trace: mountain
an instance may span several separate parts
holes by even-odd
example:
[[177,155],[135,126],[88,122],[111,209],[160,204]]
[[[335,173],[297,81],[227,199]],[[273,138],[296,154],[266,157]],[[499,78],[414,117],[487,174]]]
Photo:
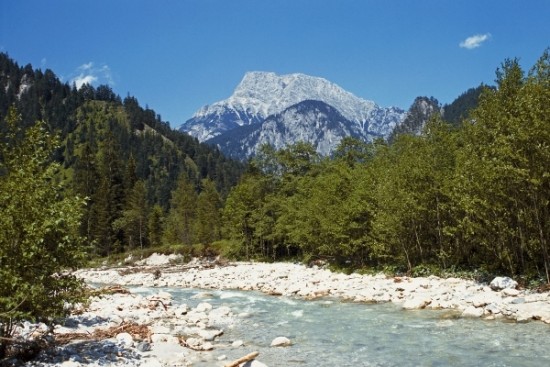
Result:
[[210,144],[218,146],[220,150],[227,153],[233,158],[242,160],[256,155],[263,144],[269,144],[277,150],[281,149],[288,145],[303,141],[311,143],[319,154],[326,156],[331,154],[344,136],[351,136],[370,141],[370,136],[366,135],[360,127],[345,117],[335,108],[321,101],[307,100],[291,106],[280,113],[269,116],[262,123],[243,126],[235,128],[230,131],[208,140]]
[[455,99],[452,103],[448,104],[443,107],[443,118],[447,121],[456,126],[460,124],[462,120],[468,117],[470,111],[478,106],[480,97],[484,90],[489,89],[495,89],[494,87],[482,84],[475,88],[471,88]]
[[[291,118],[289,108],[305,101],[319,101],[329,106],[347,120],[346,125],[348,130],[366,138],[376,136],[386,137],[403,118],[404,111],[396,107],[383,108],[370,101],[358,97],[325,79],[301,74],[278,75],[271,72],[250,72],[245,74],[244,78],[229,98],[203,107],[179,128],[204,142],[218,144],[225,153],[235,156],[234,151],[224,150],[224,146],[235,146],[229,139],[233,136],[232,131],[241,127],[264,124],[269,118],[273,125],[273,119],[278,119],[281,127],[281,118]],[[309,125],[303,121],[299,124],[302,130],[300,134],[305,137],[315,135],[317,123],[328,127],[331,123],[318,121],[312,122],[311,117],[316,114],[314,110],[309,113]],[[268,126],[264,130],[264,140],[273,141],[284,136],[284,132],[272,130],[274,135],[267,137]],[[312,103],[305,103],[295,115],[307,115],[304,109]],[[252,147],[242,147],[243,151],[254,151]],[[237,135],[249,130],[240,130]],[[334,121],[335,127],[339,121]]]
[[423,97],[417,97],[407,112],[403,121],[396,126],[389,136],[390,141],[400,134],[405,134],[420,135],[426,123],[430,118],[430,117],[436,113],[441,113],[442,109],[438,100],[433,97]]

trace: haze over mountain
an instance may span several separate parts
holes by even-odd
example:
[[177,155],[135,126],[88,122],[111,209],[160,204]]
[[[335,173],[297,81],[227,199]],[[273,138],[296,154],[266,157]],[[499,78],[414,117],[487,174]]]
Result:
[[[260,144],[277,141],[276,147],[281,147],[299,140],[303,140],[313,143],[321,154],[327,155],[344,136],[355,136],[368,142],[375,137],[386,137],[404,117],[404,111],[395,107],[384,108],[371,101],[360,98],[325,79],[301,74],[278,75],[271,72],[248,72],[229,98],[203,107],[190,119],[179,128],[203,142],[218,144],[225,153],[242,158],[243,152],[254,153]],[[262,129],[263,133],[254,138],[243,140],[245,131],[251,132],[255,129],[236,132],[232,131],[250,125],[262,125],[268,121],[278,123]],[[241,139],[241,143],[247,145],[239,148],[235,141],[229,141],[238,135]],[[317,101],[321,103],[303,103],[292,111],[287,110],[305,101]],[[289,135],[280,130],[283,126],[294,131]],[[327,131],[336,126],[340,127],[337,131]],[[240,150],[238,154],[234,149]]]

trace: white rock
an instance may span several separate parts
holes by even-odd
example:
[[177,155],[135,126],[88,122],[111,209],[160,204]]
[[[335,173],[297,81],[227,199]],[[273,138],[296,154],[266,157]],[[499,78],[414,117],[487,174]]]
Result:
[[512,288],[506,288],[502,290],[502,293],[508,296],[516,297],[520,292],[519,290]]
[[491,289],[496,290],[500,290],[510,288],[516,288],[518,284],[517,282],[512,279],[508,277],[496,277],[491,281],[490,285]]
[[208,312],[208,311],[212,310],[213,306],[209,303],[205,302],[200,302],[195,309],[196,312]]
[[415,298],[408,299],[403,303],[402,308],[410,310],[417,309],[422,309],[424,308],[432,302],[431,298],[427,297],[419,297]]
[[69,361],[65,361],[59,365],[61,366],[59,367],[79,367],[82,365],[79,363],[74,361],[68,360]]
[[[170,365],[180,365],[186,362],[185,356],[190,352],[185,348],[179,344],[165,343],[158,343],[152,345],[151,354],[155,356],[163,363]],[[148,367],[150,365],[147,363]]]
[[244,342],[241,340],[237,340],[233,341],[233,342],[231,346],[235,348],[236,348],[240,347],[244,345]]
[[472,297],[471,301],[473,306],[476,307],[483,307],[490,303],[491,303],[486,294],[479,294]]
[[217,337],[223,334],[223,330],[218,330],[210,329],[208,330],[198,330],[198,332],[197,332],[200,337],[206,341],[212,341]]
[[116,340],[121,344],[125,345],[129,347],[132,347],[134,344],[133,337],[128,333],[124,332],[116,335]]
[[242,367],[268,367],[265,364],[256,360],[251,360],[253,361],[248,361],[245,363],[240,366]]
[[179,342],[178,338],[175,336],[167,334],[152,334],[151,337],[151,342],[154,344],[160,343],[167,344],[178,344]]
[[284,337],[278,337],[274,339],[273,340],[270,345],[270,346],[275,347],[284,347],[289,346],[291,345],[291,341],[288,338]]
[[472,305],[472,306],[467,307],[462,313],[462,317],[468,317],[477,318],[483,316],[484,312],[484,309],[480,307],[479,308]]

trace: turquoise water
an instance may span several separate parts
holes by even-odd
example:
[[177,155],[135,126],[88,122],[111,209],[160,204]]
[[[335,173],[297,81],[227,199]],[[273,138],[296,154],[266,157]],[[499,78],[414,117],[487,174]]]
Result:
[[[215,306],[229,306],[237,317],[236,323],[232,327],[223,326],[224,334],[218,339],[218,343],[230,343],[235,340],[243,340],[246,346],[238,348],[222,348],[211,352],[216,356],[224,354],[231,360],[256,350],[260,352],[259,360],[271,367],[280,366],[493,366],[550,366],[550,325],[534,322],[526,324],[507,323],[500,321],[490,321],[450,318],[449,311],[404,311],[392,304],[367,304],[347,303],[336,300],[324,300],[308,301],[290,298],[268,296],[254,292],[187,290],[172,288],[164,288],[173,295],[175,303],[181,302],[193,306],[200,302],[208,302]],[[269,346],[273,338],[284,335],[294,343],[286,348],[273,348]],[[135,289],[135,292],[151,293],[159,290]],[[199,299],[192,299],[199,293],[204,295]]]

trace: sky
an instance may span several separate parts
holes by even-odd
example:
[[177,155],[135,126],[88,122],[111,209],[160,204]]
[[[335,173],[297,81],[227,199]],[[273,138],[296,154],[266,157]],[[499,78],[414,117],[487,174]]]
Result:
[[407,109],[417,96],[433,96],[443,103],[449,103],[465,91],[482,83],[494,84],[496,69],[508,58],[518,58],[523,68],[527,71],[550,45],[550,0],[209,0],[0,0],[0,52],[6,53],[21,66],[32,64],[35,69],[51,69],[62,81],[79,85],[87,82],[95,86],[106,84],[123,98],[129,95],[136,97],[142,106],[152,108],[176,129],[201,107],[229,97],[247,71],[271,71],[279,74],[302,73],[327,79],[359,97],[373,101],[384,107],[394,106]]

